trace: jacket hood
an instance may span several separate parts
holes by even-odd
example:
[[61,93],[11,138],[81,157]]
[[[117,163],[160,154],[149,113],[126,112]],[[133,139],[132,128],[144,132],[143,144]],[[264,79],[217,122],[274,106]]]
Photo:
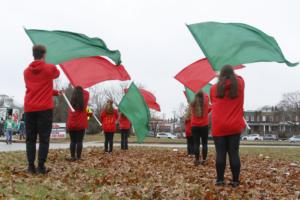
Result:
[[28,70],[34,74],[36,74],[40,73],[40,72],[42,69],[45,63],[46,62],[39,60],[35,60],[37,61],[34,61],[29,65]]

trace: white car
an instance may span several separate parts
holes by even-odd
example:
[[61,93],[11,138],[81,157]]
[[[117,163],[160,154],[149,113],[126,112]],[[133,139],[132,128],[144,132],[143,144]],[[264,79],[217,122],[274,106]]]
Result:
[[263,137],[258,134],[249,134],[251,135],[244,136],[243,135],[242,140],[247,141],[247,140],[252,141],[263,140]]
[[157,133],[157,136],[155,137],[160,138],[164,138],[174,139],[178,138],[174,135],[170,133]]
[[287,140],[291,143],[300,142],[300,135],[296,136],[293,136]]

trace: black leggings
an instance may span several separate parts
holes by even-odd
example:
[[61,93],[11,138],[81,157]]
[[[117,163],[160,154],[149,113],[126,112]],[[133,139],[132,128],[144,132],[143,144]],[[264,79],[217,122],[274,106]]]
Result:
[[217,177],[217,181],[224,181],[224,174],[226,163],[226,156],[228,152],[229,158],[230,166],[232,174],[232,181],[237,182],[239,181],[240,167],[239,147],[240,141],[240,134],[233,134],[235,135],[214,137],[215,148],[216,150],[216,165]]
[[[112,132],[106,132],[104,133],[105,137],[105,142],[104,147],[105,145],[105,152],[112,152],[113,150],[113,141],[114,133]],[[108,144],[109,146],[109,151],[108,148]]]
[[186,136],[187,144],[187,149],[188,155],[194,155],[194,146],[193,137],[192,136],[188,136],[187,138]]
[[[71,157],[74,158],[80,159],[81,157],[82,150],[83,146],[83,140],[85,132],[85,130],[80,130],[76,131],[69,131],[70,139],[71,139],[70,148]],[[75,156],[75,151],[77,155]]]
[[194,146],[195,159],[198,160],[200,159],[200,141],[201,139],[202,147],[202,159],[205,160],[207,159],[208,145],[208,126],[204,126],[200,127],[196,126],[192,126],[192,134],[193,138]]
[[129,129],[122,129],[120,130],[121,134],[121,149],[124,150],[128,150],[128,141]]

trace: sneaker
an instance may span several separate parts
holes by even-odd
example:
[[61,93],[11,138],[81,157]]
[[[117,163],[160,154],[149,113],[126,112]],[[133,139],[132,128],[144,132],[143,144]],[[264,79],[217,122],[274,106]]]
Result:
[[43,165],[39,165],[41,166],[38,166],[37,171],[38,174],[42,174],[43,175],[47,174],[50,170],[49,169],[45,169],[47,168]]
[[225,184],[223,180],[218,180],[215,182],[215,186],[224,186]]
[[234,188],[238,187],[240,184],[240,182],[238,181],[233,181],[228,184]]
[[27,171],[28,173],[35,174],[36,173],[36,169],[34,165],[29,165]]

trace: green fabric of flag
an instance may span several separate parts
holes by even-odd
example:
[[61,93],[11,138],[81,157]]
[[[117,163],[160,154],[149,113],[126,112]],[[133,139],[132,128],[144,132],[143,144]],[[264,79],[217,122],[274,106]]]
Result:
[[275,39],[254,27],[240,23],[229,23],[207,22],[187,25],[188,28],[205,55],[208,59],[214,70],[219,71],[225,65],[230,65],[235,66],[243,64],[258,62],[273,62],[284,63],[291,67],[295,66],[299,63],[290,63],[284,56],[280,48]]
[[123,113],[131,122],[135,131],[138,141],[139,142],[143,142],[144,138],[145,138],[149,131],[149,127],[150,113],[149,109],[144,99],[139,90],[134,83],[131,83],[130,87],[129,87],[127,92],[123,97],[118,107],[119,111]]
[[[195,96],[195,94],[192,90],[187,87],[185,87],[185,92],[188,103],[190,103],[194,100]],[[208,83],[207,85],[202,88],[203,93],[204,92],[210,96],[210,89],[212,85],[213,84]]]
[[39,44],[46,46],[47,50],[46,58],[46,62],[54,64],[57,64],[77,58],[95,56],[105,56],[109,58],[114,61],[117,66],[121,63],[120,52],[117,50],[113,51],[108,49],[104,41],[99,38],[91,38],[83,34],[76,33],[64,31],[51,31],[31,29],[25,29],[25,31],[33,43],[34,45]]

